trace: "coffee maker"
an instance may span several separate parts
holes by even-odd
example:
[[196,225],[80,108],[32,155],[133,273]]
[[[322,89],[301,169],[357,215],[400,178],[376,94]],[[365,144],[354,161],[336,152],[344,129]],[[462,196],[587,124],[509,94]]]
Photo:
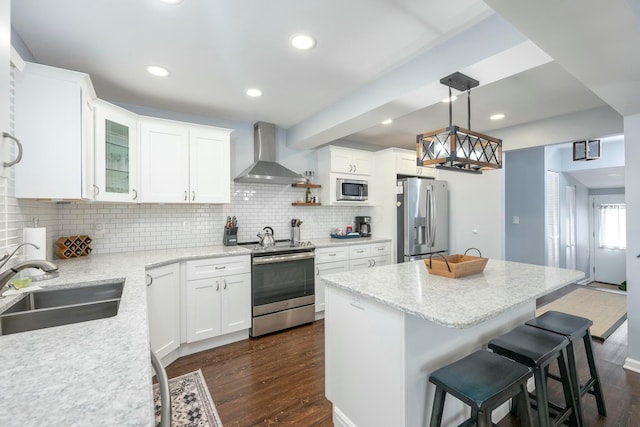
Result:
[[371,217],[367,216],[355,216],[355,232],[359,233],[363,237],[367,237],[371,236]]

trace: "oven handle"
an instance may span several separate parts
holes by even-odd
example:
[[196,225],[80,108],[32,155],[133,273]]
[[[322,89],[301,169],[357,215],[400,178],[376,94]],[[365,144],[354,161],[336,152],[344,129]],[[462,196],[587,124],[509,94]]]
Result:
[[255,265],[270,264],[274,263],[294,261],[314,258],[315,254],[312,252],[304,252],[306,253],[290,254],[277,256],[257,257],[253,257],[253,264]]

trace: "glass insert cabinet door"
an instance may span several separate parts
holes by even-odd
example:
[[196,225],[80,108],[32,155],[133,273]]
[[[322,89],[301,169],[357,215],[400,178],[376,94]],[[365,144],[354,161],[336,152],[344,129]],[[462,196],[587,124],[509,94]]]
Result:
[[105,102],[100,102],[96,107],[96,178],[95,199],[101,201],[111,201],[136,202],[138,198],[137,189],[137,160],[136,156],[137,150],[137,116],[130,112]]

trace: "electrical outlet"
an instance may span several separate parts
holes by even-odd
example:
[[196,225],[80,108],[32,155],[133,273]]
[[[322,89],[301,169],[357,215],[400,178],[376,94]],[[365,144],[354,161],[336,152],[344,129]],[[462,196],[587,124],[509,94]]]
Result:
[[98,223],[94,224],[94,230],[95,234],[104,234],[105,228],[104,224],[102,223]]
[[520,219],[519,216],[513,216],[513,224],[519,224]]

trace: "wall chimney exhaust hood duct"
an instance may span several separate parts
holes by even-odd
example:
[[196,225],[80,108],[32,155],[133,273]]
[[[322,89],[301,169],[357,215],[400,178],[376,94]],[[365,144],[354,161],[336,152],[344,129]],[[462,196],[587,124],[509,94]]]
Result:
[[276,162],[276,128],[275,124],[263,122],[256,122],[254,125],[254,163],[241,173],[234,180],[235,182],[248,183],[283,184],[289,184],[302,183],[307,182],[305,178]]

